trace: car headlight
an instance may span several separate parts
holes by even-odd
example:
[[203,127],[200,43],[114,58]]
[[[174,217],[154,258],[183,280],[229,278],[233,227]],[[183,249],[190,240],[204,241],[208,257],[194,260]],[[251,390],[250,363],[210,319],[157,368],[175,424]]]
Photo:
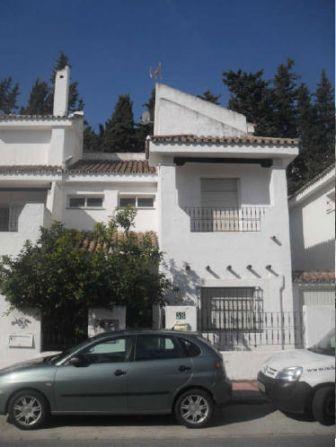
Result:
[[297,381],[301,377],[303,370],[303,368],[298,366],[294,366],[292,367],[284,368],[284,369],[277,373],[276,378],[277,379],[283,380],[291,382]]

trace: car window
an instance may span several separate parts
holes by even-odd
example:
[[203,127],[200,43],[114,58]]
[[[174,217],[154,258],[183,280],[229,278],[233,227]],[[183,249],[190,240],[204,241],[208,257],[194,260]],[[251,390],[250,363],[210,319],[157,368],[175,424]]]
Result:
[[132,347],[132,342],[131,337],[121,337],[102,341],[90,346],[82,351],[80,354],[82,356],[90,363],[110,363],[123,362],[128,361]]
[[178,339],[181,345],[182,345],[183,351],[186,357],[194,357],[198,356],[201,352],[200,348],[195,344],[188,340],[183,338],[180,338]]
[[137,338],[135,356],[135,360],[139,361],[142,360],[157,360],[178,358],[181,357],[179,348],[174,338],[166,336],[154,335],[138,335]]

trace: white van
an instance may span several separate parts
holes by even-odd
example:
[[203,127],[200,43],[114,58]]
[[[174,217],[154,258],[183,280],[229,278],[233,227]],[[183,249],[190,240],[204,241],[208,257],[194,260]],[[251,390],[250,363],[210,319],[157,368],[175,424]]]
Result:
[[335,424],[335,329],[333,329],[317,344],[306,350],[285,351],[274,355],[266,361],[258,375],[258,386],[260,391],[271,399],[279,409],[289,412],[312,414],[316,420],[325,425]]

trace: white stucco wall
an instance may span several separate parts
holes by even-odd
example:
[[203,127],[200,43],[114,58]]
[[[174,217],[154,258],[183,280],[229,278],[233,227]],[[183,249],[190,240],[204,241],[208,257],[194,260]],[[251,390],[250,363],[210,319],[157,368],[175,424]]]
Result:
[[40,234],[40,227],[45,225],[48,220],[48,215],[44,203],[26,203],[23,207],[19,217],[18,228],[18,232],[0,232],[0,256],[5,255],[11,255],[16,256],[22,248],[26,240],[36,241]]
[[[134,182],[126,183],[114,182],[110,180],[108,183],[97,183],[90,181],[86,183],[65,186],[63,189],[63,216],[62,220],[67,227],[85,230],[92,230],[97,221],[107,223],[115,213],[116,208],[119,204],[119,195],[136,195],[145,197],[150,196],[156,197],[157,187],[155,182],[149,180],[148,183],[140,183]],[[154,208],[138,208],[136,214],[134,231],[158,231],[158,214],[156,201],[154,201]],[[96,196],[104,196],[103,209],[70,209],[68,206],[68,197],[73,195]]]
[[[263,170],[257,166],[233,165],[187,165],[183,167],[176,167],[172,164],[165,164],[160,167],[159,187],[160,207],[159,237],[161,249],[164,253],[166,265],[164,269],[170,274],[176,286],[180,287],[184,299],[194,302],[199,295],[199,287],[237,287],[260,286],[264,291],[264,310],[275,311],[283,310],[292,311],[291,267],[289,237],[288,209],[286,191],[286,170],[280,166]],[[261,220],[261,232],[190,232],[190,218],[182,208],[187,205],[196,206],[200,195],[200,178],[210,176],[240,177],[240,190],[241,204],[266,206],[265,215]],[[230,264],[236,276],[226,269]],[[254,272],[247,270],[247,265],[252,265]],[[267,264],[272,266],[272,272],[266,269]],[[278,242],[273,241],[271,236],[276,236]],[[188,263],[190,270],[186,271],[185,267]],[[207,271],[207,266],[211,267],[211,272]]]
[[320,187],[298,198],[293,198],[290,202],[290,218],[291,244],[293,269],[301,271],[318,271],[329,270],[333,271],[335,268],[335,211],[332,211],[330,200],[328,196],[333,191],[334,185],[334,177],[330,176],[329,180],[325,181]]
[[304,305],[303,308],[303,318],[305,329],[305,346],[310,347],[314,345],[320,341],[331,329],[335,329],[335,305],[322,305],[308,306]]

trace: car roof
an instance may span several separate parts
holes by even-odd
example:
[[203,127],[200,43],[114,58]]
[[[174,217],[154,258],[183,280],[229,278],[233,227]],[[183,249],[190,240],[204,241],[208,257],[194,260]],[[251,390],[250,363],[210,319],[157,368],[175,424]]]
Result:
[[180,331],[161,329],[123,329],[125,330],[110,331],[104,332],[95,336],[97,338],[109,336],[130,335],[166,335],[195,336],[199,336],[198,332],[192,332]]

